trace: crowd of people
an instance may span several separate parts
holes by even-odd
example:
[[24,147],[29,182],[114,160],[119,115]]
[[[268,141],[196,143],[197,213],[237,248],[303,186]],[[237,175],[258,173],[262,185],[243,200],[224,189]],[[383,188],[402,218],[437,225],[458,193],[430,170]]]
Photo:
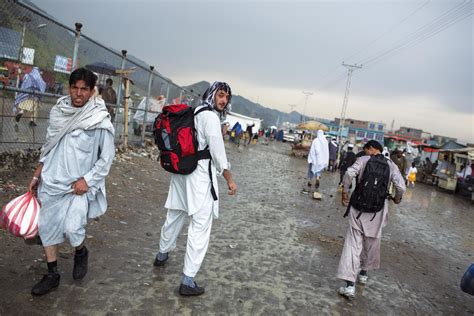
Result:
[[[40,160],[28,187],[29,191],[37,196],[41,204],[38,239],[44,250],[47,266],[47,273],[31,290],[32,295],[44,295],[59,286],[61,276],[57,268],[58,246],[67,240],[75,250],[72,278],[81,281],[88,273],[89,251],[85,245],[87,220],[104,214],[107,209],[105,179],[109,172],[115,154],[112,115],[103,99],[94,94],[97,78],[90,70],[79,68],[71,73],[69,80],[69,96],[60,97],[51,111],[46,142],[42,148]],[[348,144],[337,162],[338,145],[334,138],[329,142],[321,129],[312,142],[308,157],[308,185],[317,188],[323,171],[335,172],[339,168],[341,175],[341,204],[347,208],[345,216],[349,221],[344,244],[337,271],[337,277],[346,283],[338,290],[339,294],[352,299],[357,291],[355,283],[368,284],[368,271],[379,269],[382,229],[387,223],[389,199],[396,204],[401,202],[408,181],[414,186],[412,174],[417,172],[416,167],[409,168],[401,152],[388,157],[382,145],[374,140],[368,141],[357,155],[352,144]],[[191,150],[196,156],[196,165],[188,174],[172,173],[165,208],[169,209],[161,231],[159,246],[153,263],[156,268],[165,267],[183,227],[186,217],[190,219],[183,270],[180,280],[179,293],[184,296],[195,296],[205,294],[205,289],[197,285],[195,278],[207,253],[213,221],[219,215],[219,204],[217,175],[222,175],[226,181],[229,196],[237,193],[237,185],[233,178],[225,150],[222,123],[232,98],[231,86],[223,82],[215,82],[204,93],[200,105],[192,110],[196,147]],[[162,126],[163,134],[161,146],[171,146],[173,134],[170,126]],[[246,132],[251,135],[253,126],[249,125]]]

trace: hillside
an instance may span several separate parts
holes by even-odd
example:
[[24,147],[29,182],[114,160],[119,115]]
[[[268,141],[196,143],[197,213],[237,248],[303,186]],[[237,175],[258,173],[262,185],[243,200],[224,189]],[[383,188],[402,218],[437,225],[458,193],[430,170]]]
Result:
[[[288,113],[269,108],[257,103],[251,101],[240,95],[234,95],[232,98],[232,111],[247,116],[263,119],[264,126],[278,125],[284,122],[299,123],[301,120],[301,114],[295,111]],[[202,95],[206,89],[210,86],[210,82],[202,81],[185,87],[187,90],[191,90],[200,95]],[[307,117],[307,120],[311,118]]]

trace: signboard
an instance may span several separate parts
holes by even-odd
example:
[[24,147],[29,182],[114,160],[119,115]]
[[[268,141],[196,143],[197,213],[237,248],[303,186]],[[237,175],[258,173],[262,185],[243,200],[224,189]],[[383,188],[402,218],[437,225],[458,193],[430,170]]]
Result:
[[28,64],[33,65],[34,61],[35,51],[35,49],[24,47],[23,46],[22,59],[22,63],[24,64]]
[[70,74],[72,70],[72,58],[64,57],[65,56],[56,55],[54,66],[54,71],[63,73]]

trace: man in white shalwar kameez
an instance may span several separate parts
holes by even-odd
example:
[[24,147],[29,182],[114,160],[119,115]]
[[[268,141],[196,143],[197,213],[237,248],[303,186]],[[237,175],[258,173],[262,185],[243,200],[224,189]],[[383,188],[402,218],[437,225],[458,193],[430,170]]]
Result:
[[114,141],[114,129],[111,123],[109,114],[103,100],[92,96],[97,78],[90,70],[79,68],[72,73],[69,80],[70,96],[60,98],[57,103],[51,110],[46,140],[41,153],[40,162],[29,185],[29,191],[36,193],[41,204],[39,219],[39,236],[45,252],[48,268],[48,272],[39,283],[32,288],[32,295],[44,295],[59,285],[60,275],[57,271],[57,263],[58,245],[65,241],[65,236],[76,250],[74,260],[73,279],[82,280],[87,273],[88,261],[88,251],[84,244],[87,220],[102,215],[106,210],[107,206],[105,186],[105,178],[108,174],[115,154]]
[[[339,288],[339,294],[352,299],[355,295],[355,280],[362,284],[366,284],[368,280],[367,271],[379,269],[380,263],[380,243],[382,235],[382,229],[387,224],[388,210],[388,199],[386,199],[382,210],[376,213],[363,213],[351,206],[349,212],[349,226],[346,235],[343,249],[340,260],[337,274],[337,278],[346,281],[346,286]],[[375,140],[371,140],[366,144],[368,155],[358,158],[354,164],[346,170],[343,182],[342,204],[347,207],[349,204],[349,189],[354,178],[358,176],[360,182],[366,166],[371,156],[381,154],[383,150],[382,145]],[[386,159],[390,169],[389,186],[392,182],[396,191],[393,199],[396,204],[400,204],[402,196],[406,189],[405,180],[402,176],[396,164],[389,159]]]
[[313,178],[316,178],[315,184],[315,188],[319,188],[320,177],[322,172],[329,164],[329,153],[328,142],[322,130],[318,130],[317,136],[313,141],[311,145],[307,160],[308,164],[308,171],[307,175],[308,183],[308,187],[311,187]]
[[[215,82],[203,95],[202,104],[195,109],[195,113],[202,107],[209,107],[213,111],[203,111],[194,117],[195,128],[200,151],[208,148],[212,158],[210,165],[212,176],[212,184],[209,172],[209,159],[199,159],[197,168],[189,175],[172,174],[168,196],[165,205],[168,210],[167,217],[161,231],[160,248],[154,262],[154,266],[163,266],[168,259],[168,253],[176,248],[176,241],[185,221],[188,216],[190,220],[188,231],[186,253],[184,261],[183,275],[179,293],[184,296],[199,295],[204,294],[204,288],[197,285],[194,279],[202,263],[208,247],[213,219],[218,217],[219,206],[217,180],[216,175],[221,173],[227,182],[230,196],[236,193],[237,187],[230,172],[230,165],[227,159],[221,130],[220,117],[224,116],[228,105],[231,99],[231,88],[224,82]],[[212,186],[215,190],[216,197],[211,192]]]

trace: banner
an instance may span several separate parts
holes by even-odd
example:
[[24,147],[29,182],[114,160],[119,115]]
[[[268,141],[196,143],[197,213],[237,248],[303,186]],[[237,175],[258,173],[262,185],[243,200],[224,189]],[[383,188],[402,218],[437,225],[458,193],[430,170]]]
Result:
[[63,73],[70,74],[72,70],[72,58],[64,57],[65,56],[56,55],[54,66],[54,71]]

